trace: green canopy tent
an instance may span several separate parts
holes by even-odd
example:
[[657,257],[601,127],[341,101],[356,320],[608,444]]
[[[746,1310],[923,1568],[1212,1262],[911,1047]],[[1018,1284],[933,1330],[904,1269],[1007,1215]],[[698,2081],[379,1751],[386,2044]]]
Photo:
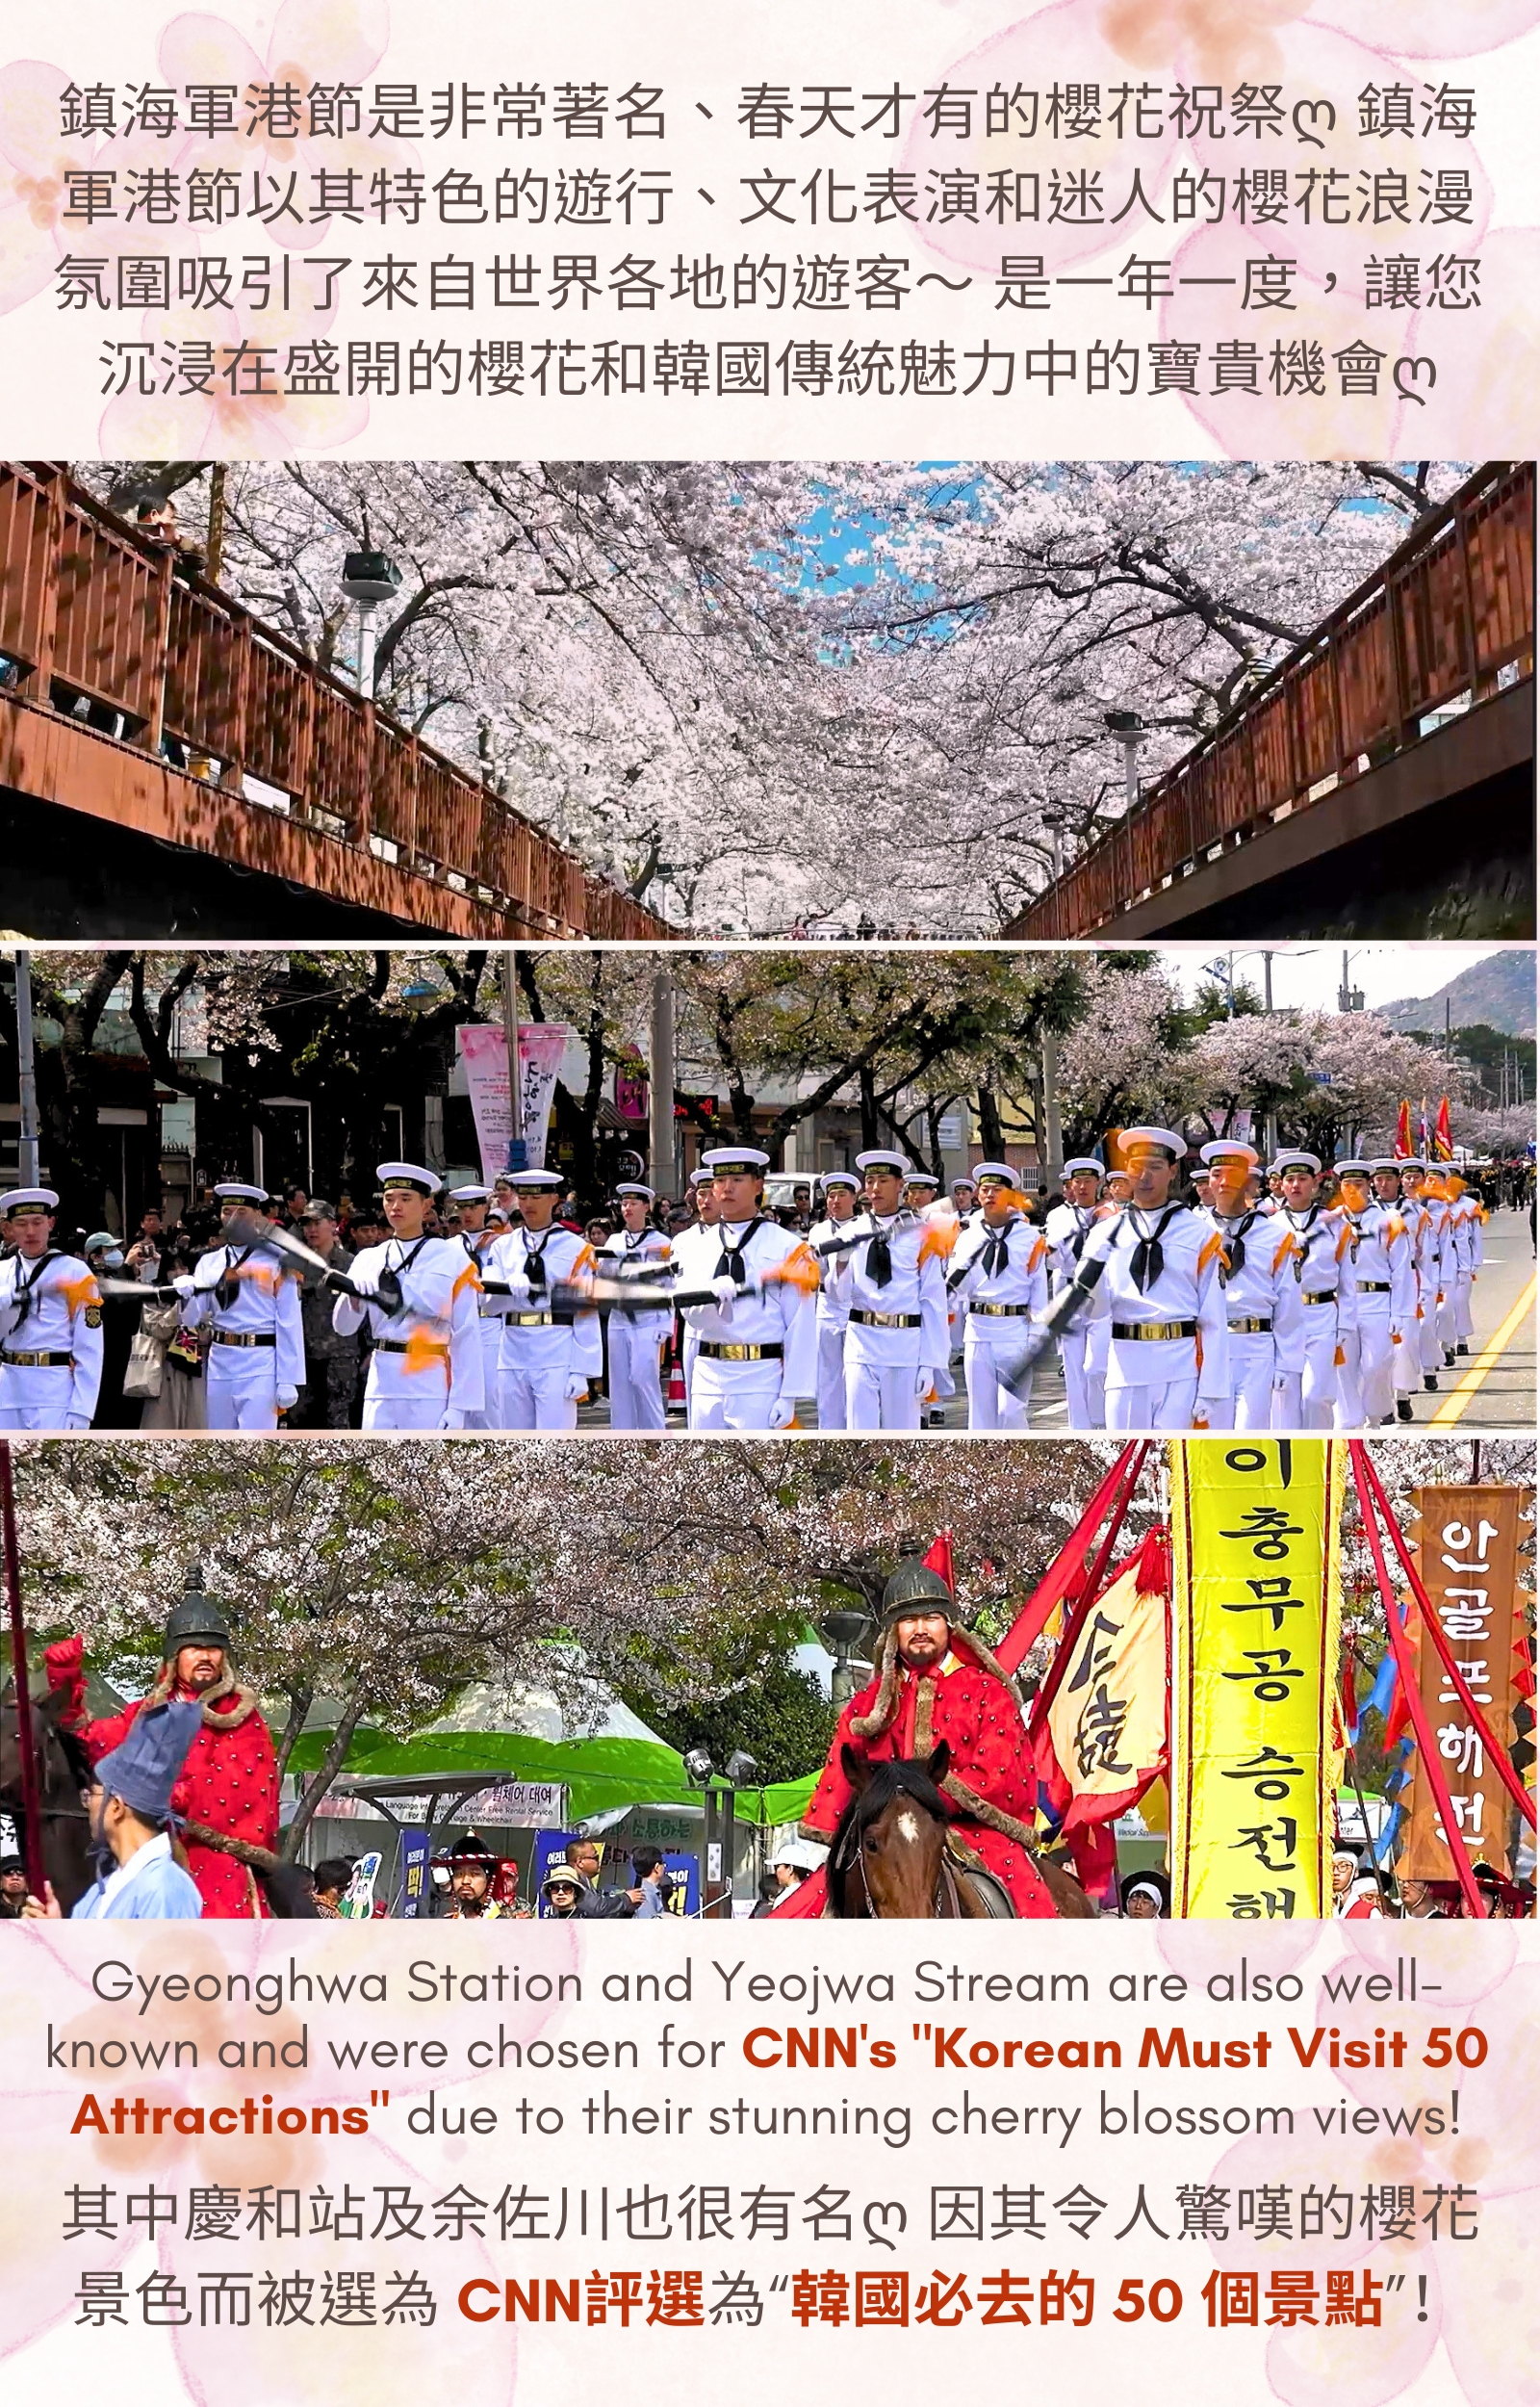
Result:
[[[463,1775],[466,1796],[508,1782],[560,1783],[567,1790],[569,1818],[575,1822],[629,1804],[699,1805],[703,1789],[687,1780],[681,1754],[658,1741],[608,1736],[552,1742],[515,1730],[431,1731],[399,1741],[377,1729],[359,1728],[335,1786],[341,1795],[368,1797],[372,1782],[407,1783],[414,1779]],[[738,1820],[764,1828],[801,1822],[818,1776],[812,1773],[803,1779],[737,1790],[735,1810]],[[325,1730],[305,1731],[291,1754],[289,1770],[301,1775],[320,1767],[331,1740]],[[727,1782],[713,1778],[712,1788],[726,1788]]]

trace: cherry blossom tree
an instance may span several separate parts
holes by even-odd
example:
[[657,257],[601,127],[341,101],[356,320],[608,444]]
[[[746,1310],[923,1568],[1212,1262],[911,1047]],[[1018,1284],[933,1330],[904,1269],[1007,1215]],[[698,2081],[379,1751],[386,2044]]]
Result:
[[[347,550],[383,548],[403,571],[399,594],[379,620],[375,671],[380,700],[606,872],[707,935],[989,935],[1051,876],[1056,839],[1088,842],[1122,807],[1120,757],[1104,724],[1108,711],[1140,711],[1150,727],[1145,774],[1176,758],[1381,560],[1460,475],[1445,463],[961,463],[945,470],[878,462],[330,461],[234,462],[223,471],[221,577],[243,601],[345,677],[356,673],[356,632],[340,588]],[[82,462],[84,479],[119,500],[173,485],[188,530],[205,538],[210,476],[203,462]]]

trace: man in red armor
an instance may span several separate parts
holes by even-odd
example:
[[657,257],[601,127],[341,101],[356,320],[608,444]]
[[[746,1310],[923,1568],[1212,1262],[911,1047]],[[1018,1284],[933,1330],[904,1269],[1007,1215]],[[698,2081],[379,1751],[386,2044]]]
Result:
[[[46,1649],[49,1684],[72,1693],[65,1720],[84,1738],[93,1763],[120,1745],[138,1714],[171,1698],[199,1702],[203,1718],[170,1799],[177,1821],[275,1853],[278,1840],[279,1777],[272,1742],[253,1693],[238,1685],[230,1662],[230,1636],[224,1613],[202,1590],[202,1569],[194,1565],[187,1576],[187,1591],[169,1616],[164,1636],[162,1669],[149,1695],[112,1718],[86,1720],[82,1640],[77,1636]],[[192,1836],[184,1836],[189,1870],[202,1899],[204,1918],[258,1918],[268,1914],[267,1903],[248,1864]]]
[[[841,1716],[802,1827],[805,1834],[828,1844],[853,1796],[841,1763],[845,1746],[874,1764],[900,1758],[925,1759],[942,1739],[950,1746],[950,1768],[940,1785],[956,1833],[1009,1890],[1018,1918],[1054,1918],[1056,1909],[1033,1859],[1031,1841],[1037,1785],[1022,1713],[1014,1685],[983,1643],[957,1624],[954,1600],[944,1579],[916,1559],[901,1563],[885,1588],[882,1612],[884,1636],[877,1677],[851,1699]],[[773,1908],[773,1918],[816,1917],[825,1911],[826,1875],[821,1869]]]

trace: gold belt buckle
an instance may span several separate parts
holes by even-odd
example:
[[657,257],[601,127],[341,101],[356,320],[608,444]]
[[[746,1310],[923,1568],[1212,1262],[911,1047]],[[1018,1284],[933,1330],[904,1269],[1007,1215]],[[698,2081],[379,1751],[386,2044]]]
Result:
[[516,1326],[523,1328],[544,1327],[552,1325],[551,1313],[523,1313],[514,1317]]

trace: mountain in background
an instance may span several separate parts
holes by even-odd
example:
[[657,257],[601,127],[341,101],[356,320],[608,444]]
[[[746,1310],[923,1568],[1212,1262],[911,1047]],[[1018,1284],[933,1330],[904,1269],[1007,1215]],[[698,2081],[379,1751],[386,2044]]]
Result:
[[1399,1029],[1443,1032],[1448,1000],[1450,1025],[1454,1029],[1484,1024],[1510,1036],[1533,1036],[1536,1031],[1536,968],[1533,950],[1516,946],[1502,951],[1465,971],[1428,997],[1403,999],[1376,1007],[1378,1016]]

